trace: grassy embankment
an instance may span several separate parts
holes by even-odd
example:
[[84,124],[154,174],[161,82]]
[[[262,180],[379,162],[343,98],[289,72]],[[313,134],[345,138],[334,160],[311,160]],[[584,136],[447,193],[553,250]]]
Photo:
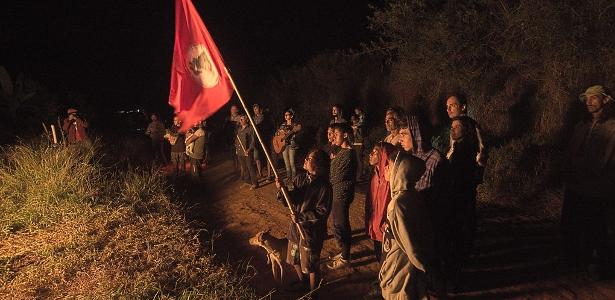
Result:
[[215,260],[198,239],[198,230],[189,227],[180,208],[170,200],[168,187],[162,174],[151,171],[112,171],[96,161],[101,154],[96,147],[51,147],[39,144],[13,146],[3,149],[0,158],[0,296],[13,299],[36,298],[87,298],[104,299],[111,298],[248,299],[256,297],[246,284],[248,277],[246,270],[239,271]]

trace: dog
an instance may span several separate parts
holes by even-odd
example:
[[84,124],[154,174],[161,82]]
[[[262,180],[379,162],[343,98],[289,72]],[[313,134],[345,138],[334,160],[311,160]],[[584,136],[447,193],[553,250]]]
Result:
[[249,239],[249,244],[255,246],[259,246],[263,248],[267,251],[267,264],[271,264],[274,280],[283,286],[284,281],[284,265],[287,265],[286,258],[287,254],[288,240],[287,238],[277,238],[271,235],[269,230],[258,232],[255,236]]

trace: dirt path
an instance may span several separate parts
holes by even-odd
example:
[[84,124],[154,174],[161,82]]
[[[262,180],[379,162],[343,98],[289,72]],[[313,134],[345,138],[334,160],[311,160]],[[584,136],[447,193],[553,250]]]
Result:
[[[474,255],[463,271],[464,292],[451,295],[451,299],[615,299],[615,281],[591,282],[581,274],[566,274],[559,271],[557,227],[551,222],[546,222],[513,212],[484,208],[479,211],[479,230]],[[275,198],[276,187],[271,183],[252,192],[235,178],[232,161],[221,161],[206,169],[204,186],[192,191],[188,197],[194,200],[193,217],[204,221],[210,229],[221,233],[214,246],[219,256],[227,257],[233,263],[249,261],[258,272],[252,282],[258,294],[264,296],[275,290],[271,295],[271,299],[297,299],[301,294],[280,291],[272,279],[271,268],[266,263],[265,250],[248,244],[248,239],[260,231],[270,229],[273,236],[284,237],[289,225],[288,211]],[[324,246],[321,267],[326,284],[320,293],[320,299],[369,299],[372,283],[377,278],[378,266],[371,251],[372,244],[364,233],[363,213],[364,195],[358,192],[351,207],[351,222],[353,230],[352,269],[330,271],[324,266],[327,257],[335,251],[334,240],[330,235]]]

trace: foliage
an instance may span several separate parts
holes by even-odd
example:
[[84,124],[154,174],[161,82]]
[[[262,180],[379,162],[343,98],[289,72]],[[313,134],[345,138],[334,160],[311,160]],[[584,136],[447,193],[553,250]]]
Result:
[[0,166],[0,179],[3,183],[0,187],[0,225],[2,229],[0,247],[0,294],[8,298],[92,298],[201,299],[250,299],[256,297],[247,285],[251,269],[235,270],[216,261],[211,253],[207,253],[198,238],[198,231],[189,227],[179,208],[170,201],[163,175],[154,171],[134,170],[115,172],[102,168],[94,158],[101,155],[98,146],[51,147],[41,143],[32,145],[22,144],[5,149]]
[[[368,97],[359,98],[368,115],[377,119],[370,124],[380,126],[384,107],[396,105],[424,114],[437,129],[448,126],[443,102],[448,95],[461,91],[469,97],[469,114],[481,124],[490,151],[484,184],[481,188],[480,200],[515,206],[523,205],[540,190],[555,188],[560,184],[558,163],[569,137],[569,131],[584,112],[577,95],[590,85],[599,84],[615,88],[615,50],[615,4],[606,0],[572,1],[488,0],[387,0],[372,7],[369,26],[377,38],[356,51],[340,51],[313,59],[304,66],[281,72],[280,79],[271,86],[279,100],[309,103],[308,115],[326,116],[330,103],[357,100],[346,96],[365,89],[361,82],[368,82],[372,88]],[[316,106],[313,99],[319,99]]]

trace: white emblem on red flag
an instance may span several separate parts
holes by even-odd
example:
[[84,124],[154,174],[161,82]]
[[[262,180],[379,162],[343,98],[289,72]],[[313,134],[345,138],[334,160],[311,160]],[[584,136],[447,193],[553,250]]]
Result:
[[219,76],[217,69],[215,67],[208,50],[203,44],[192,44],[186,55],[187,59],[186,64],[193,79],[197,81],[203,88],[210,88],[218,84]]

